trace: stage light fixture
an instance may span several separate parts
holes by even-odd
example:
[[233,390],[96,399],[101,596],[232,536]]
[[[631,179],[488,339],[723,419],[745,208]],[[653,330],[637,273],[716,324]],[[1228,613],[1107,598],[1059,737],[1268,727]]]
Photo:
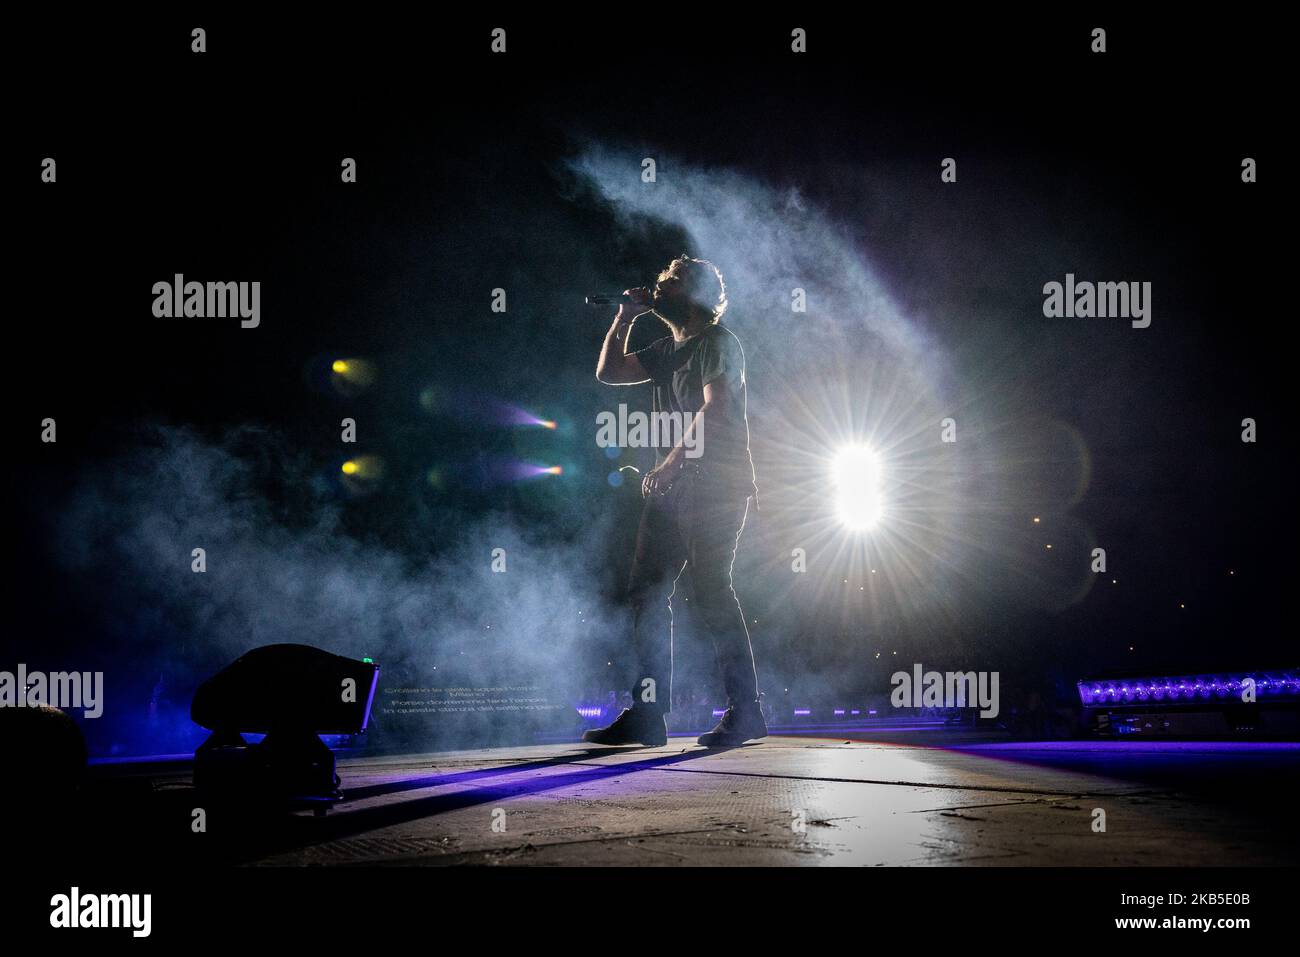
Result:
[[845,526],[855,531],[869,531],[877,525],[883,513],[879,456],[869,446],[853,445],[840,450],[832,462],[832,481],[834,486],[837,515]]
[[1077,686],[1086,726],[1092,732],[1105,737],[1206,739],[1227,738],[1293,739],[1300,728],[1300,669],[1292,668],[1216,672],[1157,673],[1153,676],[1133,674],[1100,675],[1078,681]]
[[1153,705],[1191,703],[1210,701],[1240,701],[1245,681],[1249,679],[1253,684],[1257,702],[1300,699],[1300,668],[1275,671],[1253,671],[1175,676],[1083,679],[1076,683],[1081,703],[1084,707],[1097,708],[1115,705]]
[[[378,680],[379,666],[370,660],[357,661],[305,645],[277,644],[252,650],[202,684],[195,692],[191,708],[191,720],[213,733],[195,752],[194,784],[202,790],[241,799],[273,802],[322,812],[341,799],[333,754],[318,736],[323,734],[356,735],[365,732]],[[242,737],[244,733],[266,735],[261,742],[251,745]]]

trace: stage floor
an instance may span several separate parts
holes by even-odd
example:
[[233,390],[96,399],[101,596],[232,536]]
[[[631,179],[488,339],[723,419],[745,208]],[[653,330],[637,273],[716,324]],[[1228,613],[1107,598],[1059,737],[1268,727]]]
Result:
[[[728,751],[705,751],[690,737],[673,737],[661,748],[605,748],[580,744],[556,744],[402,757],[341,759],[338,767],[347,800],[321,819],[299,812],[222,845],[233,863],[279,865],[1072,865],[1151,865],[1292,864],[1300,855],[1300,830],[1291,813],[1300,767],[1300,745],[1108,741],[1020,742],[951,734],[889,741],[783,735]],[[183,811],[195,802],[186,770],[173,766],[98,767],[101,782],[133,778]],[[1096,808],[1105,813],[1105,833],[1094,831]]]

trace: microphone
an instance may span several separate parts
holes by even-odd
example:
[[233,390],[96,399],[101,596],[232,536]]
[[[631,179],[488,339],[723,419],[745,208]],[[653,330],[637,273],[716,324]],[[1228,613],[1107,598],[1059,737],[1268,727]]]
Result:
[[613,305],[630,302],[632,298],[625,294],[594,294],[586,296],[585,301],[587,305]]

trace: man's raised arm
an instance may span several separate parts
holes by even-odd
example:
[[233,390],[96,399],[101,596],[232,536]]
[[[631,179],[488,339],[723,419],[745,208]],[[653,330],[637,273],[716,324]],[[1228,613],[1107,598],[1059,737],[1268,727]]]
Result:
[[633,300],[621,304],[602,345],[596,369],[596,377],[602,384],[623,385],[637,384],[649,381],[650,377],[637,357],[626,353],[626,341],[633,322],[637,316],[649,311],[652,305],[652,299],[648,289],[635,289],[624,292]]

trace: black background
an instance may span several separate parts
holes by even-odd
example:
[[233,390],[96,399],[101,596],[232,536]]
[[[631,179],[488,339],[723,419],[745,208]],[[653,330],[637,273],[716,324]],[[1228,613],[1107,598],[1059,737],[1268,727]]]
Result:
[[[59,579],[42,534],[61,493],[118,453],[142,419],[189,423],[213,433],[251,419],[283,431],[328,461],[336,438],[333,412],[317,423],[318,397],[302,387],[303,363],[339,350],[383,355],[397,367],[470,387],[488,380],[540,405],[576,389],[597,396],[589,371],[603,329],[554,305],[650,266],[659,250],[615,241],[598,214],[571,208],[562,230],[593,237],[577,262],[497,219],[503,201],[546,208],[545,171],[571,148],[574,131],[656,143],[685,159],[768,175],[816,159],[885,164],[933,181],[937,156],[977,155],[942,221],[995,251],[985,263],[1011,270],[1036,233],[1077,229],[1104,278],[1139,273],[1170,289],[1183,321],[1167,321],[1158,292],[1153,328],[1067,355],[1053,344],[1060,327],[971,329],[964,316],[934,311],[934,334],[969,353],[969,370],[1009,352],[1024,357],[1013,371],[1041,408],[1079,425],[1097,464],[1084,513],[1115,551],[1139,556],[1141,590],[1121,600],[1098,595],[1066,614],[1016,620],[1077,654],[1080,665],[1114,665],[1133,634],[1155,637],[1159,657],[1213,658],[1226,646],[1270,662],[1293,654],[1294,501],[1292,243],[1284,227],[1284,31],[1257,16],[1175,21],[1105,12],[954,15],[927,9],[907,19],[873,9],[833,15],[711,14],[676,7],[619,17],[614,11],[407,17],[313,12],[282,19],[219,13],[50,15],[10,23],[7,176],[10,189],[7,349],[11,554],[9,643],[19,657],[94,641],[101,606],[77,601],[85,584]],[[264,277],[263,327],[250,332],[232,323],[157,324],[150,313],[150,284],[180,271],[202,278]],[[883,271],[899,276],[903,301],[925,302],[923,242],[883,223],[863,228]],[[503,330],[479,319],[503,258],[529,264],[512,279],[530,301],[524,322]],[[388,544],[409,545],[403,514],[383,499],[361,504],[354,526]],[[983,278],[960,263],[939,278],[947,295],[978,301]],[[1061,907],[1098,927],[1110,922],[1077,883],[1061,893]],[[1101,394],[1084,386],[1092,372],[1128,362],[1129,392]],[[467,456],[482,437],[449,427],[435,442]],[[509,503],[544,524],[558,507],[547,498]],[[338,157],[357,156],[362,176],[355,188],[338,184]],[[791,16],[810,32],[808,56],[788,53]],[[1028,182],[1039,203],[1008,209],[998,197]],[[1189,628],[1172,609],[1187,594],[1207,605]],[[507,57],[488,53],[492,26],[510,30]],[[1236,441],[1245,415],[1261,423],[1258,445]],[[1089,54],[1089,30],[1108,27],[1109,53]],[[36,440],[44,416],[59,420],[57,447]],[[1260,160],[1260,183],[1240,183],[1241,157]],[[58,185],[39,182],[40,159],[58,157]],[[208,29],[208,54],[189,53],[192,26]],[[457,510],[486,508],[468,482]],[[394,414],[388,441],[398,448],[409,433]],[[1032,878],[1007,896],[1048,893]],[[1229,592],[1221,576],[1229,562],[1240,577]],[[398,399],[371,396],[383,416]],[[1094,212],[1106,227],[1078,229]],[[1086,884],[1120,886],[1115,874]]]

